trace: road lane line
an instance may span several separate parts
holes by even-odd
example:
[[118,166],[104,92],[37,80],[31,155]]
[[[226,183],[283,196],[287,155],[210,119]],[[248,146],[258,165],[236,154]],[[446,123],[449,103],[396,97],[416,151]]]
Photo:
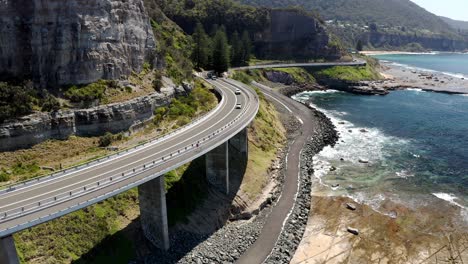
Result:
[[[159,138],[154,139],[154,142],[148,142],[149,144],[145,145],[137,146],[122,154],[123,155],[118,155],[114,154],[109,156],[116,155],[110,159],[104,161],[98,162],[95,164],[72,171],[59,176],[53,177],[50,175],[44,175],[43,178],[51,177],[49,179],[28,184],[27,186],[19,188],[14,191],[0,193],[0,200],[4,197],[12,197],[8,195],[10,194],[14,195],[20,193],[19,190],[23,190],[33,186],[41,185],[42,184],[59,179],[64,178],[72,179],[72,178],[83,175],[82,172],[88,173],[92,171],[95,171],[94,168],[104,165],[107,166],[114,163],[115,161],[120,162],[125,159],[132,155],[137,154],[141,154],[143,150],[157,146],[157,144],[161,143],[163,139],[167,140],[172,139],[175,137],[179,137],[183,134],[188,133],[193,127],[200,126],[208,120],[208,118],[215,114],[220,112],[221,107],[226,105],[227,103],[216,106],[219,108],[216,112],[207,113],[206,120],[197,120],[192,126],[188,126],[184,129],[175,134],[164,135]],[[31,182],[36,180],[32,179],[25,182]],[[71,170],[75,167],[72,167],[65,170]],[[13,185],[16,186],[20,183]],[[81,165],[77,167],[85,165],[86,164]],[[225,92],[221,91],[223,94]],[[167,138],[163,137],[167,136]],[[6,189],[2,189],[2,191]]]
[[[0,206],[0,209],[6,208],[16,204],[22,203],[28,201],[30,201],[34,199],[48,194],[53,193],[59,190],[63,190],[94,179],[100,178],[105,175],[117,171],[121,169],[150,158],[169,150],[169,148],[174,148],[175,146],[182,145],[186,142],[195,137],[199,136],[209,130],[213,127],[225,120],[221,119],[215,123],[201,132],[190,137],[181,142],[179,142],[175,145],[173,145],[168,148],[135,161],[130,163],[125,164],[125,165],[106,172],[100,174],[90,178],[87,178],[81,181],[75,182],[66,186],[59,188],[49,192],[44,193],[15,202]],[[29,188],[22,190],[24,192],[17,193],[13,196],[5,197],[6,198],[13,198],[14,196],[30,192],[38,189],[47,187],[47,185],[42,186],[38,186],[37,188]],[[237,97],[231,88],[227,88],[226,86],[222,85],[224,87],[235,97],[237,103]],[[65,179],[61,179],[61,181],[54,182],[48,185],[56,184],[73,178],[67,178]],[[233,112],[235,109],[234,107],[227,115]],[[222,107],[224,111],[227,105]],[[5,198],[1,196],[0,201]],[[108,176],[111,177],[111,175]]]
[[[241,115],[238,115],[239,118],[245,117],[245,115],[248,111],[246,110],[250,110],[250,106],[251,104],[250,99],[243,110]],[[45,208],[36,209],[32,212],[28,212],[28,214],[30,214],[53,207],[53,206],[57,206],[57,204],[51,204]],[[88,195],[91,193],[89,192],[87,193],[79,193],[81,194],[77,197],[72,198],[65,201],[60,201],[60,203],[62,203],[70,201],[74,199],[78,199],[80,197],[84,195]],[[25,216],[24,214],[21,214],[17,216],[15,214],[15,218],[11,219],[9,219],[9,221],[13,221],[14,219],[19,218]],[[127,180],[130,178],[125,178],[127,179],[122,179],[116,183]],[[104,187],[103,188],[106,188],[107,188],[112,185],[108,185]],[[101,190],[102,188],[99,188],[101,189],[96,189],[96,192]],[[230,111],[229,115],[232,114],[233,111]],[[164,171],[164,169],[162,169],[159,171]],[[147,171],[145,171],[139,173],[144,173]],[[230,88],[226,88],[228,89],[232,88],[231,86]],[[225,86],[223,85],[222,85],[223,87]],[[5,221],[3,222],[8,222],[6,221]],[[171,161],[173,160],[172,158]]]

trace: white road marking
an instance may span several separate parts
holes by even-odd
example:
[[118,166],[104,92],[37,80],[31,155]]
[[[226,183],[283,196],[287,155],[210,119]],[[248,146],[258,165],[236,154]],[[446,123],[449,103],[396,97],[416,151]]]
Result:
[[[144,158],[140,159],[130,163],[125,164],[125,165],[103,173],[93,177],[77,182],[71,184],[58,189],[54,189],[54,190],[46,193],[42,193],[39,195],[32,197],[28,197],[28,199],[21,200],[16,202],[1,206],[0,205],[0,209],[26,201],[29,201],[33,199],[47,194],[52,193],[58,190],[62,190],[78,184],[86,182],[93,179],[99,178],[106,174],[111,173],[133,164],[141,162],[143,160],[156,156],[161,153],[167,151],[167,149],[160,151]],[[9,196],[4,197],[0,197],[0,200],[36,190],[42,188],[46,187],[47,185],[39,185],[34,188],[27,188],[20,190],[23,192],[16,192]],[[175,145],[170,146],[171,149],[175,146],[180,145],[185,142],[189,141],[191,139],[204,133],[224,120],[221,119],[209,127],[205,129],[199,133],[192,136]],[[72,178],[70,177],[68,178],[60,178],[62,180],[53,182],[52,184],[56,184]],[[233,94],[236,98],[236,103],[237,99],[234,92],[229,88],[227,88],[231,94]],[[95,170],[95,169],[88,171],[84,171],[86,174]],[[231,110],[227,115],[231,114],[235,110]],[[221,111],[227,106],[224,105]],[[72,177],[80,176],[81,175],[75,175]],[[226,88],[223,84],[222,86]]]

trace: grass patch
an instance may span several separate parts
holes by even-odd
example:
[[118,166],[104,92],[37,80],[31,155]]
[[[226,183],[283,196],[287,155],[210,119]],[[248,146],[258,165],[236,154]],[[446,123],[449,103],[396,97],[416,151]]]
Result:
[[242,70],[234,71],[233,75],[230,77],[246,84],[249,84],[253,81],[260,82],[266,80],[261,70],[254,69],[252,70]]
[[312,84],[316,83],[316,81],[314,77],[304,69],[302,68],[276,68],[272,69],[268,69],[272,71],[277,71],[287,73],[292,76],[295,82],[299,84]]
[[367,65],[361,67],[339,66],[329,68],[318,71],[314,73],[318,78],[322,78],[337,79],[347,81],[356,81],[375,80],[379,80],[383,78],[378,70],[379,65],[376,59],[365,56],[361,57],[367,61]]
[[283,147],[286,139],[286,131],[281,122],[277,111],[274,105],[267,101],[261,91],[256,89],[260,99],[260,106],[259,111],[250,128],[249,129],[249,158],[247,166],[247,169],[241,188],[249,197],[251,199],[255,199],[262,191],[262,190],[268,182],[268,169],[271,165],[272,161],[276,159],[277,151],[278,148]]
[[[130,210],[138,210],[138,196],[136,188],[112,198],[108,199],[104,202],[91,206],[60,218],[23,231],[14,235],[21,262],[24,263],[69,263],[77,259],[82,255],[88,252],[91,248],[100,243],[108,236],[115,233],[118,230],[124,227],[120,219],[125,218],[132,218],[129,213]],[[129,252],[129,243],[122,243],[118,242],[115,249],[120,263],[126,263],[134,257],[133,254],[123,254],[120,252]],[[96,263],[117,263],[115,262],[93,262]],[[113,257],[111,256],[100,256],[100,260],[104,257]],[[130,253],[134,253],[132,249]]]

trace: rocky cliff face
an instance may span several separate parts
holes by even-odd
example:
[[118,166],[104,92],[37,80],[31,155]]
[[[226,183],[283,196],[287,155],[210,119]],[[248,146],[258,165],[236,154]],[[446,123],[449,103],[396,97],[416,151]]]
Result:
[[367,32],[360,37],[363,42],[372,44],[372,46],[376,48],[387,47],[403,47],[409,44],[414,43],[419,43],[423,47],[427,49],[442,51],[452,51],[463,50],[468,47],[468,41],[460,39],[452,39],[440,36],[429,37],[427,36],[407,35],[395,34],[390,34],[378,32]]
[[138,98],[122,103],[111,104],[89,109],[71,110],[60,111],[52,113],[37,113],[4,123],[0,125],[0,151],[9,151],[29,147],[49,139],[67,139],[70,135],[85,136],[97,136],[102,135],[106,132],[116,133],[128,130],[152,118],[155,107],[168,105],[173,97],[188,92],[192,88],[188,87],[166,88],[160,93],[154,93],[150,95]]
[[329,36],[325,28],[318,20],[311,16],[296,10],[270,10],[270,17],[271,21],[268,28],[263,32],[256,34],[255,43],[256,41],[256,54],[263,58],[280,59],[296,58],[301,59],[320,58],[333,59],[337,59],[341,57],[341,52],[337,46],[331,45]]
[[35,84],[41,87],[48,87],[69,84],[86,84],[102,79],[118,79],[129,74],[133,71],[140,71],[144,62],[155,48],[155,41],[150,23],[143,4],[143,0],[0,0],[0,72],[3,77],[31,78]]

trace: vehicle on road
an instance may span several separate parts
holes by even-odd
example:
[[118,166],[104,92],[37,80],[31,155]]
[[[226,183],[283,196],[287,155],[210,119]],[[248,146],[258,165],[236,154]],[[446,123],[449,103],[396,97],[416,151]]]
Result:
[[242,105],[241,104],[237,104],[236,107],[236,109],[241,109],[242,107]]
[[236,89],[235,93],[236,95],[240,95],[241,94],[241,90],[240,89]]

